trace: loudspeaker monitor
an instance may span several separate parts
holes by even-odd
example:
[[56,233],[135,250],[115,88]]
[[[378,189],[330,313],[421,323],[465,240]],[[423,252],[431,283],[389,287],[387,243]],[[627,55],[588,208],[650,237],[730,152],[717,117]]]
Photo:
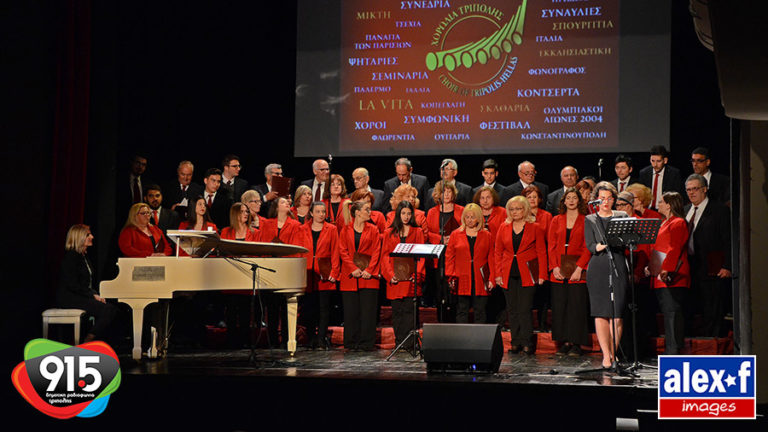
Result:
[[503,344],[499,326],[495,324],[423,324],[423,342],[422,347],[428,373],[437,372],[472,373],[479,372],[494,373],[498,372],[503,354]]

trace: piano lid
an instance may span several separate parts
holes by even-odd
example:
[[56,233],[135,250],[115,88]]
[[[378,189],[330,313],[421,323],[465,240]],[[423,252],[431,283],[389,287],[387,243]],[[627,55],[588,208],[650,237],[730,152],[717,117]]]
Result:
[[236,256],[269,256],[278,257],[305,253],[308,251],[303,247],[294,245],[273,243],[251,242],[221,239],[219,235],[214,231],[176,230],[168,230],[167,235],[175,239],[176,243],[190,256],[203,256],[209,253],[212,249],[216,249],[220,254]]

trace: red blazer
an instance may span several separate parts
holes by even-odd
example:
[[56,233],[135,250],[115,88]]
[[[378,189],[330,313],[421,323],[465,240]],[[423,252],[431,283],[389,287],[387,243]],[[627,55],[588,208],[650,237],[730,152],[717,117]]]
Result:
[[550,225],[553,218],[553,215],[547,211],[543,209],[539,208],[537,211],[535,223],[540,226],[543,230],[546,236],[549,230]]
[[486,229],[491,233],[491,237],[494,242],[499,227],[503,224],[506,219],[507,215],[505,208],[500,206],[494,206],[486,224]]
[[658,212],[649,208],[646,208],[641,216],[643,218],[655,218],[664,220],[664,216],[662,215]]
[[[429,243],[434,244],[440,244],[442,239],[440,237],[440,205],[433,207],[428,211],[426,219],[427,220],[428,236]],[[454,218],[459,226],[461,225],[461,217],[464,207],[456,204],[454,204],[454,210],[453,212]],[[452,233],[443,233],[448,236]]]
[[675,287],[690,287],[690,270],[687,253],[688,229],[686,219],[673,216],[663,222],[657,235],[656,242],[653,246],[653,250],[666,253],[666,257],[662,264],[662,269],[674,274],[673,280],[668,284],[662,281],[657,277],[652,278],[652,288],[656,289],[660,288]]
[[318,263],[318,258],[331,258],[331,268],[330,277],[339,280],[341,268],[339,247],[338,243],[339,239],[337,228],[334,224],[324,223],[317,242],[317,250],[313,251],[313,242],[311,226],[311,222],[301,226],[297,235],[298,239],[297,244],[306,248],[308,251],[304,256],[306,257],[308,274],[307,281],[307,288],[306,292],[323,291],[332,291],[336,289],[336,284],[325,280],[321,280]]
[[[210,228],[217,232],[218,232],[218,229],[216,225],[211,222],[204,222],[204,224],[202,228],[203,231],[208,231],[209,229]],[[193,227],[189,227],[189,225],[188,221],[182,221],[179,226],[178,230],[191,230],[195,228]]]
[[472,259],[474,263],[475,285],[475,296],[488,296],[480,269],[487,264],[489,272],[486,276],[486,280],[493,281],[495,277],[495,258],[492,238],[489,231],[482,230],[477,233],[474,248],[474,254],[470,255],[469,239],[465,232],[457,229],[451,235],[445,253],[445,271],[446,275],[458,277],[458,295],[471,296]]
[[343,198],[339,204],[337,212],[334,214],[333,210],[331,205],[330,198],[323,200],[326,205],[327,215],[327,221],[337,226],[337,230],[338,230],[340,234],[345,225],[343,215],[343,209],[346,202],[350,200],[347,198]]
[[[414,209],[414,217],[416,222],[421,228],[425,239],[428,239],[428,235],[429,231],[427,225],[426,215],[424,211],[418,209]],[[391,211],[387,213],[385,227],[390,228],[394,220],[395,212]]]
[[[399,235],[391,236],[392,228],[388,228],[382,235],[381,259],[380,264],[382,277],[386,280],[386,295],[388,299],[400,299],[414,296],[414,287],[412,282],[400,282],[392,285],[391,281],[394,276],[393,258],[388,256],[400,242]],[[417,227],[410,227],[408,236],[406,238],[406,243],[412,243],[421,244],[425,243],[423,231]],[[416,268],[417,276],[417,281],[420,282],[424,280],[425,274],[425,259],[419,259]],[[417,289],[416,296],[420,296],[422,291],[418,282],[416,286]]]
[[[567,227],[567,217],[565,213],[552,218],[548,233],[548,266],[550,273],[556,267],[561,267],[561,256],[565,254],[572,255],[577,255],[580,257],[577,262],[578,266],[586,271],[591,255],[586,246],[584,236],[585,216],[580,214],[577,218],[571,231],[567,249],[565,244]],[[564,282],[555,278],[553,274],[550,274],[550,282]],[[587,275],[584,273],[583,278]]]
[[[533,286],[539,281],[532,279],[547,279],[547,255],[544,232],[534,223],[526,223],[521,243],[518,251],[514,250],[512,237],[513,233],[513,223],[505,223],[500,226],[495,243],[495,263],[496,267],[495,276],[503,279],[503,288],[508,289],[509,272],[514,258],[516,255],[522,282],[522,286]],[[538,258],[539,268],[539,275],[532,275],[527,263]]]
[[[302,225],[296,220],[288,217],[279,233],[279,240],[283,243],[297,245],[298,236],[295,240],[294,238]],[[260,221],[260,239],[264,242],[272,242],[278,235],[278,231],[277,218],[269,218],[263,221]]]
[[344,226],[339,236],[339,248],[341,260],[340,291],[356,291],[360,288],[379,289],[379,281],[376,277],[379,273],[379,265],[381,245],[380,236],[377,229],[373,224],[365,223],[360,242],[360,246],[357,252],[372,256],[369,265],[365,270],[373,276],[371,279],[355,278],[350,274],[358,267],[354,264],[353,257],[356,251],[355,245],[353,225]]
[[[249,229],[246,234],[244,241],[255,242],[260,241],[260,231],[255,229]],[[235,230],[231,227],[225,227],[220,234],[220,238],[225,239],[232,240],[236,240],[235,235],[236,235]]]
[[161,230],[153,225],[147,225],[157,246],[153,248],[152,239],[135,227],[131,226],[124,228],[119,235],[119,247],[124,256],[136,258],[141,257],[147,257],[156,252],[163,253],[166,255],[172,255],[172,251]]

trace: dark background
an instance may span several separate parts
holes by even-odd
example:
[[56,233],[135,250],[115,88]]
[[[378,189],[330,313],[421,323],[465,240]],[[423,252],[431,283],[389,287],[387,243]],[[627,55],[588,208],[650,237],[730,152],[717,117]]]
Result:
[[[263,167],[270,162],[282,162],[285,174],[300,180],[311,178],[311,158],[293,158],[296,19],[296,2],[243,2],[137,1],[51,2],[30,0],[3,6],[0,24],[4,35],[2,78],[4,109],[2,120],[2,155],[7,167],[3,224],[6,249],[2,273],[6,312],[3,316],[9,365],[21,360],[24,343],[40,334],[40,312],[51,304],[67,226],[81,221],[91,226],[98,239],[91,256],[105,257],[117,220],[121,226],[125,216],[114,214],[116,179],[123,179],[132,153],[145,153],[150,163],[145,177],[163,183],[174,178],[177,163],[185,158],[195,162],[195,182],[201,182],[204,169],[220,166],[222,155],[232,152],[242,157],[242,177],[254,184],[263,182]],[[670,163],[689,174],[690,149],[702,145],[712,148],[713,171],[726,173],[729,165],[729,123],[720,104],[713,56],[696,39],[686,2],[672,2]],[[539,171],[539,179],[553,186],[559,184],[559,169],[567,164],[577,167],[581,175],[597,175],[597,159],[605,158],[604,177],[613,178],[613,154],[552,154],[530,156]],[[505,185],[516,180],[516,165],[525,158],[520,155],[457,156],[460,180],[473,186],[481,183],[480,167],[483,160],[493,156],[502,167],[500,182]],[[394,174],[395,153],[389,157],[333,158],[333,171],[343,174],[351,186],[350,171],[361,164],[369,169],[373,188]],[[413,156],[414,170],[436,181],[442,156]],[[85,118],[67,116],[62,104],[87,108]],[[72,84],[65,66],[73,63],[61,57],[64,51],[76,58],[70,71],[80,84]],[[648,163],[647,153],[632,153],[637,171]],[[81,135],[61,133],[71,125],[79,126]],[[75,47],[64,45],[75,34]],[[68,161],[72,155],[85,171]]]

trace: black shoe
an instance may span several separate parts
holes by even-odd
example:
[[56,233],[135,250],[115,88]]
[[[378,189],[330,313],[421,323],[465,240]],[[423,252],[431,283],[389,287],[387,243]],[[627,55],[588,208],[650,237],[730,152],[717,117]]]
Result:
[[563,356],[567,355],[574,345],[567,343],[563,343],[556,352],[555,354],[558,356]]
[[581,347],[578,345],[574,344],[571,349],[567,352],[568,357],[581,357],[583,353]]

